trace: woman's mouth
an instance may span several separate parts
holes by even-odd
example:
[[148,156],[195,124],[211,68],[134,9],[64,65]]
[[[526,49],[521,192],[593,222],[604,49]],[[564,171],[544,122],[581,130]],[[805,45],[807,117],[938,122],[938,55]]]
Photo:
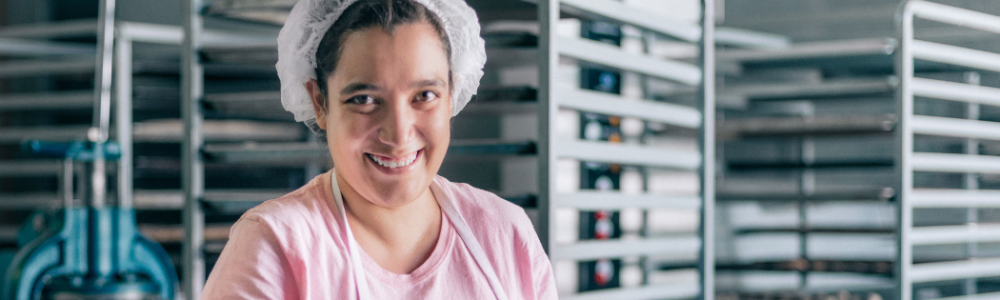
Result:
[[402,158],[394,158],[366,153],[366,156],[373,162],[381,166],[391,169],[403,168],[414,163],[422,150],[418,150],[412,154]]

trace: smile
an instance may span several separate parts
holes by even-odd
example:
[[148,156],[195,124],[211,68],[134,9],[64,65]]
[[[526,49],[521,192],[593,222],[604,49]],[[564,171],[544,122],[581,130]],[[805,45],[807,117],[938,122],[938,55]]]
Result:
[[405,167],[411,165],[415,161],[419,154],[422,150],[415,152],[407,157],[400,159],[393,159],[389,157],[382,156],[366,153],[367,157],[377,164],[384,167],[392,169]]

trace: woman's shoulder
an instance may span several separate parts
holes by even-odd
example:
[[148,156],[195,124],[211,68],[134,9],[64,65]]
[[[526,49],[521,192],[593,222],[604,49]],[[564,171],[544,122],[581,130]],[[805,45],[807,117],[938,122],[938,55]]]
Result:
[[275,230],[283,231],[300,229],[304,226],[308,227],[318,224],[327,224],[332,216],[325,197],[322,184],[317,183],[321,180],[319,176],[302,187],[278,198],[266,201],[244,213],[240,221],[248,220],[260,223]]
[[445,193],[452,197],[457,209],[461,212],[462,216],[473,229],[481,229],[502,234],[509,230],[514,230],[508,234],[522,235],[526,234],[535,235],[534,228],[523,208],[508,201],[491,192],[474,187],[468,184],[452,182],[438,175],[436,181]]

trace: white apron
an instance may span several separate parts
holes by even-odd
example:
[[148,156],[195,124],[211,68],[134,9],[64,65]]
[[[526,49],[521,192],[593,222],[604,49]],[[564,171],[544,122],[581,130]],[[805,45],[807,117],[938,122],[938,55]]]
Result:
[[[450,198],[441,189],[436,182],[432,181],[431,186],[432,191],[440,206],[467,247],[485,276],[498,300],[508,300],[506,293],[502,288],[495,272],[490,264],[484,251],[478,241],[472,233],[470,228],[455,207]],[[354,237],[347,220],[343,197],[336,180],[336,170],[331,171],[331,186],[337,208],[344,222],[344,227],[348,240],[348,250],[351,257],[351,263],[359,300],[371,299],[364,271],[360,258],[360,248]]]

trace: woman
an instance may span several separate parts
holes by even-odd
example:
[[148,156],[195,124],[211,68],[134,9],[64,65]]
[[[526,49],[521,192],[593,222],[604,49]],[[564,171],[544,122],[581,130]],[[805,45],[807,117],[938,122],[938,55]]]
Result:
[[282,83],[282,102],[286,108],[327,140],[335,168],[296,191],[248,211],[234,226],[228,243],[209,278],[203,294],[208,299],[556,299],[551,267],[531,224],[522,209],[490,193],[436,176],[450,141],[450,120],[474,95],[486,57],[475,12],[462,0],[299,0],[279,36],[279,60],[277,67]]

